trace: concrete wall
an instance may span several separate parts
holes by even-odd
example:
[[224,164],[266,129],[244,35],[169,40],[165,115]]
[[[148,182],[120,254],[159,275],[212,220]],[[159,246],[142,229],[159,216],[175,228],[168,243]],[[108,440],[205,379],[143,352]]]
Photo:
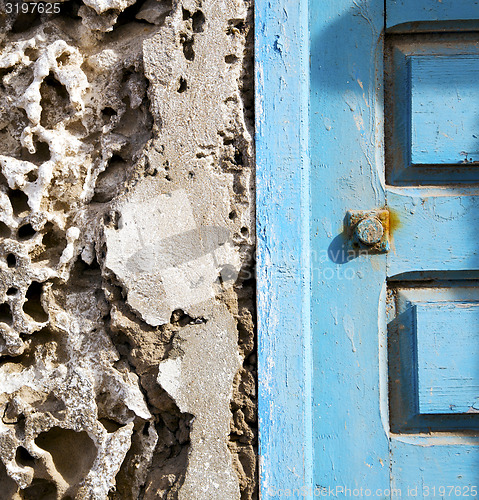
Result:
[[256,422],[253,246],[254,238],[252,112],[252,4],[247,0],[69,0],[57,5],[61,13],[18,13],[6,3],[0,11],[0,410],[0,489],[2,499],[149,499],[220,500],[256,498]]

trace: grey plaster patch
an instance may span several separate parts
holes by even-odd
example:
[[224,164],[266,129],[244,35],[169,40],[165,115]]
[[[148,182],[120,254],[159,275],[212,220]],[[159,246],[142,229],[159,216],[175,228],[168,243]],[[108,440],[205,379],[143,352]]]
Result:
[[194,415],[190,437],[192,444],[185,481],[179,493],[179,499],[188,500],[192,498],[210,500],[239,499],[240,495],[237,475],[233,469],[231,455],[226,445],[230,429],[230,405],[233,379],[241,364],[237,348],[236,324],[225,306],[219,304],[214,306],[205,324],[188,326],[182,329],[178,341],[184,353],[174,358],[169,358],[159,364],[158,382],[170,395],[178,405],[181,411]]
[[[240,263],[238,254],[231,242],[228,228],[214,226],[198,227],[194,214],[194,209],[185,190],[179,189],[168,194],[158,194],[161,185],[153,178],[147,178],[138,183],[127,200],[120,202],[117,209],[118,217],[116,228],[105,228],[107,248],[105,266],[113,272],[127,291],[127,300],[131,307],[141,315],[142,319],[153,326],[168,323],[174,310],[181,309],[187,311],[193,306],[212,299],[224,286],[232,286],[238,274]],[[236,271],[230,272],[226,280],[222,279],[221,271],[226,268]]]

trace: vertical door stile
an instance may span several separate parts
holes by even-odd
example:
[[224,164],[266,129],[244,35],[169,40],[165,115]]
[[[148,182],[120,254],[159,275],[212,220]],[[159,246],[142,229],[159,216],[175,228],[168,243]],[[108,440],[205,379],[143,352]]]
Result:
[[308,147],[309,59],[308,0],[274,0],[255,0],[256,157],[257,260],[259,423],[260,427],[259,442],[261,499],[276,498],[279,491],[310,491],[313,485],[311,399],[311,370],[309,240],[309,158]]

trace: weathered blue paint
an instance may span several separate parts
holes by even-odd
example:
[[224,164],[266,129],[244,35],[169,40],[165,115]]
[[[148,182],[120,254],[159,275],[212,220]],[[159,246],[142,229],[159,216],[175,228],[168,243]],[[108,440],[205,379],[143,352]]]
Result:
[[257,0],[255,6],[256,95],[257,211],[258,358],[259,378],[260,472],[262,499],[275,498],[277,492],[312,487],[311,358],[310,320],[309,249],[309,180],[308,125],[309,75],[308,4],[306,0],[277,0],[273,1]]
[[[461,25],[467,29],[469,25],[463,23],[464,20],[475,20],[479,19],[479,1],[475,0],[386,0],[386,26],[389,28],[406,23],[433,22],[444,21],[448,22],[462,21],[453,25],[455,29],[461,29]],[[408,26],[409,29],[417,29],[417,26]],[[434,29],[433,25],[430,29]]]
[[369,488],[373,491],[387,489],[389,485],[387,419],[387,386],[380,356],[378,328],[384,334],[385,320],[377,311],[384,298],[386,254],[358,255],[347,239],[344,220],[348,210],[370,210],[383,207],[385,203],[383,180],[382,73],[383,50],[382,35],[384,15],[383,1],[327,0],[310,4],[311,64],[311,137],[310,141],[312,209],[311,230],[312,254],[312,311],[314,379],[314,481],[321,487]]
[[[422,141],[434,139],[434,119],[426,124],[422,139],[410,133],[420,119],[410,113],[435,99],[440,131],[446,116],[437,97],[426,98],[418,79],[425,75],[418,58],[437,66],[438,57],[455,61],[464,55],[478,57],[473,33],[449,37],[447,43],[429,33],[421,38],[395,37],[389,40],[386,114],[393,127],[388,129],[388,186],[384,165],[383,68],[384,0],[324,0],[320,2],[256,1],[256,58],[258,262],[259,396],[261,483],[262,498],[289,497],[315,498],[314,488],[336,491],[338,499],[352,497],[343,490],[368,489],[377,498],[395,498],[390,488],[401,488],[402,498],[418,485],[418,498],[428,497],[422,487],[456,486],[467,489],[479,485],[479,438],[469,436],[478,426],[478,414],[467,413],[479,376],[476,372],[478,287],[466,280],[479,276],[479,190],[469,183],[479,180],[477,165],[448,165],[452,155],[445,145],[433,141],[434,165],[414,165],[410,157],[421,154]],[[348,233],[347,213],[389,209],[390,252],[367,252]],[[424,18],[396,18],[404,30],[418,28],[408,22],[427,21],[442,29],[464,26],[463,18],[450,17],[466,2],[444,0],[448,15],[441,18],[435,4],[399,1],[394,3],[428,15]],[[450,355],[459,360],[463,342],[471,348],[460,369],[442,362]],[[470,110],[463,107],[461,122],[469,130]],[[443,341],[438,358],[428,346]],[[448,404],[460,409],[461,414],[445,410]],[[464,144],[464,138],[458,133],[453,142]],[[463,384],[454,380],[459,376],[471,379]],[[435,497],[451,496],[436,489]],[[474,13],[478,2],[467,2]],[[426,389],[435,380],[431,397]]]
[[[479,447],[477,441],[465,436],[478,428],[478,415],[473,413],[479,387],[478,298],[475,283],[470,284],[476,296],[471,300],[465,299],[464,281],[479,268],[479,248],[478,227],[479,191],[469,183],[479,180],[477,165],[472,163],[478,143],[476,139],[477,117],[471,102],[479,97],[477,79],[470,78],[469,69],[475,73],[479,59],[473,34],[424,35],[413,38],[406,35],[390,38],[388,52],[386,117],[390,119],[386,157],[387,179],[391,185],[386,188],[386,202],[394,223],[391,228],[391,249],[387,257],[387,273],[389,280],[388,364],[390,397],[390,459],[391,485],[408,497],[408,489],[418,487],[417,497],[437,496],[444,499],[452,494],[446,488],[451,486],[455,496],[465,496],[479,485]],[[446,23],[435,25],[439,29],[456,29],[465,26],[460,9],[467,4],[469,13],[479,17],[479,11],[473,2],[445,2],[445,11],[435,7],[441,2],[428,2],[428,12],[443,12]],[[418,2],[412,13],[418,13],[426,4]],[[434,432],[448,432],[445,440]]]

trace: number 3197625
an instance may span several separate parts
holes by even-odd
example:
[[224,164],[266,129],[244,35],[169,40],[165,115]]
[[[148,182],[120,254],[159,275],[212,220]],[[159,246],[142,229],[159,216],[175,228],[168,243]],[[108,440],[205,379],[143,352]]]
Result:
[[13,3],[6,3],[5,6],[7,14],[16,13],[21,13],[25,14],[30,13],[34,13],[36,12],[40,14],[46,13],[47,14],[55,13],[56,14],[60,13],[60,3],[48,2],[17,2]]

